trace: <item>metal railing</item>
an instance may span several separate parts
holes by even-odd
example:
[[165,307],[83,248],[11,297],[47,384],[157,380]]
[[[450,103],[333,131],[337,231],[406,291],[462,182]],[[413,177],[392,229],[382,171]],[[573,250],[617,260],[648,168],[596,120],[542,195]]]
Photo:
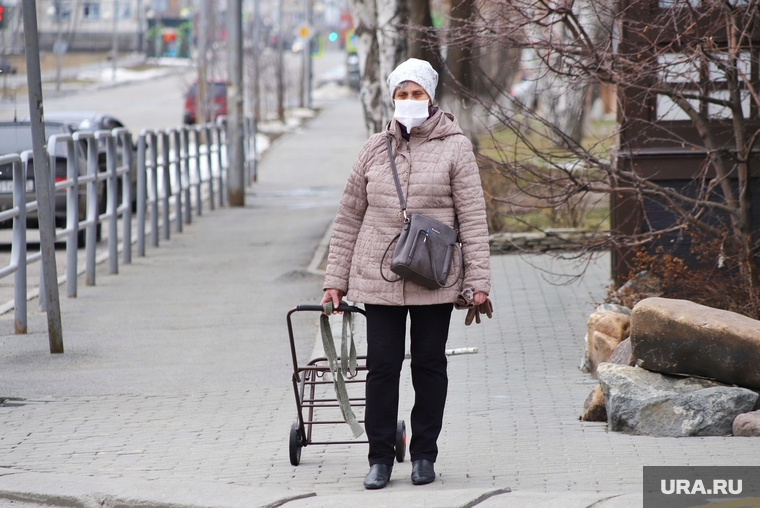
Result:
[[[173,223],[175,232],[182,232],[184,226],[203,213],[205,202],[211,211],[226,204],[226,185],[228,165],[226,154],[226,119],[222,117],[213,123],[162,130],[142,130],[134,146],[131,133],[125,128],[92,132],[85,131],[50,136],[47,146],[51,170],[52,207],[61,202],[65,191],[65,226],[56,228],[56,242],[66,241],[66,293],[68,297],[77,297],[78,253],[80,242],[84,238],[86,285],[96,285],[96,247],[103,225],[107,225],[107,255],[110,274],[118,274],[120,247],[123,265],[131,263],[134,225],[137,256],[146,256],[146,242],[157,248],[161,238],[169,240]],[[11,165],[13,177],[13,207],[0,213],[0,223],[13,220],[11,256],[9,264],[0,268],[0,280],[14,273],[14,329],[17,334],[27,333],[27,266],[41,259],[41,251],[27,253],[27,219],[40,206],[28,186],[27,174],[33,151],[29,150],[21,153],[0,156],[0,166]],[[251,118],[245,121],[246,179],[248,185],[257,178],[256,124]],[[56,160],[66,157],[66,176],[56,175]],[[45,311],[43,280],[40,276],[40,309]],[[105,169],[99,167],[105,154]],[[119,219],[122,230],[119,236]]]

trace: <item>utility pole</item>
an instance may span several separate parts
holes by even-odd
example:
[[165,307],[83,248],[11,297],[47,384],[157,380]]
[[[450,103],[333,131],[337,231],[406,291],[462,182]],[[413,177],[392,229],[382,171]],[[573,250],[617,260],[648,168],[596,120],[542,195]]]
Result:
[[54,194],[48,158],[45,147],[46,140],[43,119],[43,107],[37,21],[35,0],[23,0],[23,9],[25,50],[27,69],[28,93],[33,152],[35,189],[37,193],[42,271],[42,282],[46,306],[50,354],[64,353],[55,251]]
[[227,135],[229,164],[228,175],[228,201],[231,206],[245,206],[244,138],[243,87],[243,48],[242,25],[242,0],[229,0],[228,5],[228,74],[229,78],[228,93],[228,114]]
[[57,26],[57,39],[54,45],[54,52],[56,56],[56,91],[60,91],[61,81],[62,57],[63,53],[60,51],[62,42],[61,31],[61,15],[62,6],[60,0],[56,0],[54,4],[54,10]]
[[279,0],[279,17],[278,40],[277,89],[277,110],[278,118],[281,122],[285,123],[284,104],[284,7],[283,9],[284,0]]
[[137,52],[142,53],[144,49],[145,12],[144,11],[143,0],[137,0]]
[[114,0],[113,7],[113,36],[112,59],[112,81],[116,81],[117,66],[118,48],[118,31],[117,33],[118,14],[119,0]]
[[[312,65],[311,44],[314,34],[310,32],[309,39],[304,43],[305,59],[305,82],[304,86],[305,90],[305,107],[310,108],[311,106],[311,93],[312,71]],[[312,15],[313,9],[312,0],[305,0],[306,6],[305,17],[305,21],[308,26],[311,27],[313,23]]]
[[253,65],[254,69],[253,92],[253,112],[256,122],[259,122],[261,110],[260,105],[260,63],[259,61],[260,43],[259,8],[260,0],[254,0],[254,19],[252,41],[253,39]]
[[[198,41],[198,56],[197,69],[198,73],[197,82],[196,107],[196,123],[203,124],[210,118],[208,110],[209,103],[207,85],[208,81],[207,64],[207,45],[208,23],[208,0],[200,0],[199,4]],[[214,95],[215,89],[212,93]]]

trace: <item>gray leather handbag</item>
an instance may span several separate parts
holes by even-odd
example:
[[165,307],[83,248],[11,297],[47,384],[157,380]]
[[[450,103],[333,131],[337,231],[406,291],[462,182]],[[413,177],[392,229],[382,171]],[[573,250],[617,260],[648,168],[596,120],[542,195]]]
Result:
[[[414,213],[407,216],[405,201],[399,180],[389,137],[386,133],[387,150],[404,220],[402,231],[388,245],[381,261],[380,269],[382,278],[390,283],[405,279],[430,289],[453,287],[464,275],[464,265],[461,244],[458,240],[458,231],[436,220],[422,214]],[[391,246],[397,241],[396,246],[391,257],[390,270],[400,277],[394,280],[388,279],[383,272],[383,266]],[[455,251],[459,256],[459,275],[451,285],[446,285]]]

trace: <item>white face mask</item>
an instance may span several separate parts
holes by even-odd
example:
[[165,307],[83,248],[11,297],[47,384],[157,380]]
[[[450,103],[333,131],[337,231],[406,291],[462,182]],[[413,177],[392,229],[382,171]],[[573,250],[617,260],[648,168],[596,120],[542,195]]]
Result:
[[414,127],[421,125],[424,121],[428,119],[428,99],[423,100],[395,100],[395,107],[394,118],[400,123],[406,127],[408,132]]

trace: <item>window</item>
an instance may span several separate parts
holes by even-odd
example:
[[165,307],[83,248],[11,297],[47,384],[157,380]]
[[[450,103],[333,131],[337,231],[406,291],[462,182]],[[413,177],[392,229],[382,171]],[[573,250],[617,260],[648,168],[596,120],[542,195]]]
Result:
[[54,19],[57,21],[69,20],[71,17],[71,10],[72,6],[71,2],[64,2],[56,1],[54,4]]
[[100,4],[97,2],[85,2],[83,5],[83,11],[82,18],[88,20],[95,20],[100,19]]
[[[682,110],[669,96],[663,95],[658,95],[656,108],[657,120],[662,121],[676,121],[691,120],[687,113]],[[699,112],[699,101],[691,99],[688,101],[691,106]]]
[[658,76],[663,82],[670,83],[695,83],[699,81],[699,62],[678,53],[664,53],[658,56]]
[[[738,54],[736,61],[736,68],[738,72],[738,79],[740,83],[745,80],[751,79],[751,53],[748,51],[743,51]],[[726,72],[716,63],[712,61],[708,65],[709,77],[710,81],[717,82],[726,81]],[[727,54],[717,54],[716,57],[727,67],[733,66],[733,62],[730,62]]]
[[[732,117],[732,113],[731,109],[725,106],[712,103],[708,103],[707,106],[708,117],[728,119]],[[750,113],[751,100],[749,92],[746,90],[741,90],[740,92],[742,111],[745,118],[749,117]],[[730,98],[728,90],[717,90],[709,93],[709,97],[721,100],[729,100]]]
[[[737,73],[738,86],[740,87],[741,107],[744,117],[748,118],[751,113],[751,100],[746,81],[752,78],[752,54],[749,50],[739,52],[734,62],[726,52],[717,49],[706,57],[693,53],[664,53],[657,56],[657,76],[662,83],[669,85],[677,92],[728,101],[729,93],[727,88],[728,72],[733,67]],[[660,121],[689,121],[688,115],[680,109],[670,97],[658,94],[656,102],[656,119]],[[689,99],[691,106],[701,114],[713,119],[730,119],[732,115],[731,109],[725,106],[709,102],[705,100]]]
[[129,19],[131,14],[130,7],[130,2],[128,1],[120,1],[116,2],[117,19]]
[[692,7],[700,7],[701,1],[699,0],[658,0],[658,8],[681,8],[689,6]]

